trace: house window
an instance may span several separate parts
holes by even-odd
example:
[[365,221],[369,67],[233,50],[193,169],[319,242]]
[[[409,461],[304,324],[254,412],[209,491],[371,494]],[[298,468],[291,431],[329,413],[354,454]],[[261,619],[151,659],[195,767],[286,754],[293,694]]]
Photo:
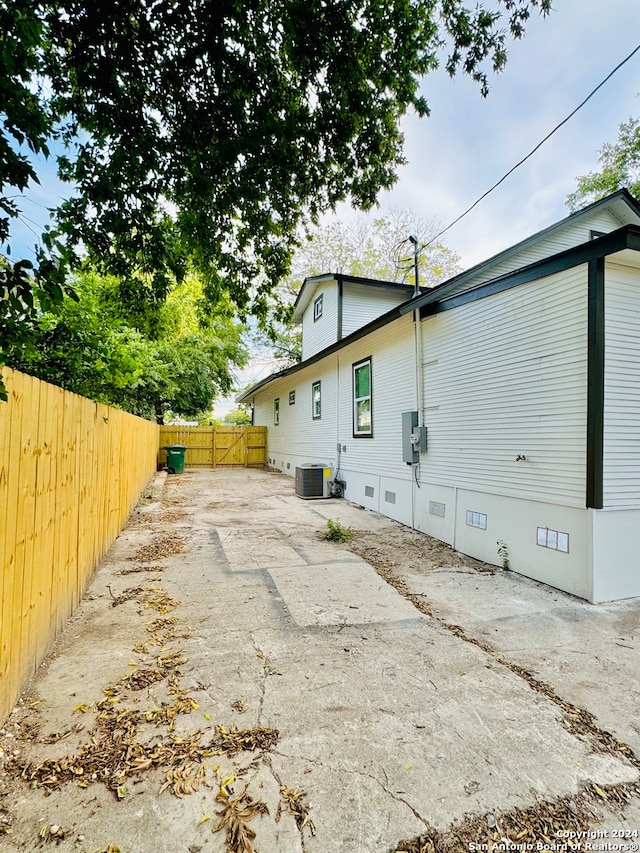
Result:
[[353,437],[372,437],[372,388],[371,357],[353,365]]
[[274,425],[279,425],[279,405],[280,403],[279,398],[275,398],[274,401]]
[[321,294],[314,300],[314,321],[318,320],[322,316],[323,312],[323,294]]
[[319,419],[321,416],[321,382],[317,381],[312,384],[312,415],[313,419]]
[[289,392],[289,405],[294,405],[295,403],[295,390]]

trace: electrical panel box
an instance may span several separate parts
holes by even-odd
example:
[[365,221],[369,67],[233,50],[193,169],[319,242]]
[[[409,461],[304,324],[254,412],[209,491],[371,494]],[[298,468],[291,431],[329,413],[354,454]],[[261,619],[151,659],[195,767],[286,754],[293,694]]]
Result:
[[402,443],[403,461],[408,464],[416,464],[419,460],[419,451],[415,443],[414,435],[414,431],[418,426],[418,411],[402,412]]
[[428,448],[427,430],[427,426],[418,426],[413,429],[413,440],[414,448],[418,449],[419,452],[426,452]]

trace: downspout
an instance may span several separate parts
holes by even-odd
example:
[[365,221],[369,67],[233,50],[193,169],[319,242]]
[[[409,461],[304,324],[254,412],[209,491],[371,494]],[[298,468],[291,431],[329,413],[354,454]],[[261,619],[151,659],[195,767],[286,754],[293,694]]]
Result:
[[[424,425],[423,400],[423,366],[422,343],[422,333],[420,313],[420,308],[413,311],[415,334],[414,332],[415,352],[415,382],[416,386],[415,391],[416,409],[418,413],[418,425]],[[417,496],[416,489],[419,485],[420,462],[412,466],[412,528],[416,529],[417,525],[416,520],[416,500]]]
[[[413,311],[415,332],[415,355],[416,409],[418,413],[418,425],[424,425],[423,398],[423,369],[422,336],[420,308]],[[414,248],[414,289],[413,298],[417,298],[420,294],[419,279],[419,258],[420,246],[417,238],[413,236],[408,237]],[[416,488],[419,488],[420,462],[412,466],[412,528],[416,530],[416,501],[417,497]]]

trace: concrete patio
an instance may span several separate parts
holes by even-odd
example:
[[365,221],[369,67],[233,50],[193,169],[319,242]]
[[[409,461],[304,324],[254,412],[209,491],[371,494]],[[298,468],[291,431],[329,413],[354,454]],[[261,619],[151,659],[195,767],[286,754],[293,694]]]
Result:
[[[400,554],[392,584],[346,546],[322,540],[327,518],[374,535],[399,525],[340,500],[302,501],[293,494],[293,481],[283,475],[242,469],[187,471],[185,475],[158,479],[97,571],[82,604],[2,731],[0,813],[13,831],[0,839],[6,850],[36,850],[49,841],[61,851],[151,853],[245,850],[225,839],[225,828],[212,832],[233,801],[256,838],[246,838],[259,853],[366,853],[421,849],[418,838],[435,839],[434,849],[470,849],[450,833],[453,824],[479,827],[474,843],[488,843],[486,827],[501,826],[502,817],[574,798],[569,811],[612,843],[640,829],[640,722],[640,600],[594,607],[508,572],[475,571],[451,557],[451,564],[425,572],[404,571]],[[106,720],[114,720],[108,734],[121,745],[119,766],[91,774],[81,761],[92,741],[103,744]],[[227,732],[253,732],[254,747],[235,751],[222,744]],[[538,843],[567,843],[562,824],[554,824],[556,837]]]

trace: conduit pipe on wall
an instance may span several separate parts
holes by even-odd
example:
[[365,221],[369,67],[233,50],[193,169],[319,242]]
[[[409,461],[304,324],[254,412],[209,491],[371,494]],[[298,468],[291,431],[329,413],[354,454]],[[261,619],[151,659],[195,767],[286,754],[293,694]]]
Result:
[[[413,311],[415,334],[414,333],[415,345],[415,357],[416,409],[418,413],[418,424],[424,426],[424,401],[423,378],[423,352],[422,331],[420,314],[420,310],[417,309]],[[416,488],[419,482],[420,468],[419,462],[412,466],[412,528],[417,529],[416,510],[416,503],[417,499]]]

